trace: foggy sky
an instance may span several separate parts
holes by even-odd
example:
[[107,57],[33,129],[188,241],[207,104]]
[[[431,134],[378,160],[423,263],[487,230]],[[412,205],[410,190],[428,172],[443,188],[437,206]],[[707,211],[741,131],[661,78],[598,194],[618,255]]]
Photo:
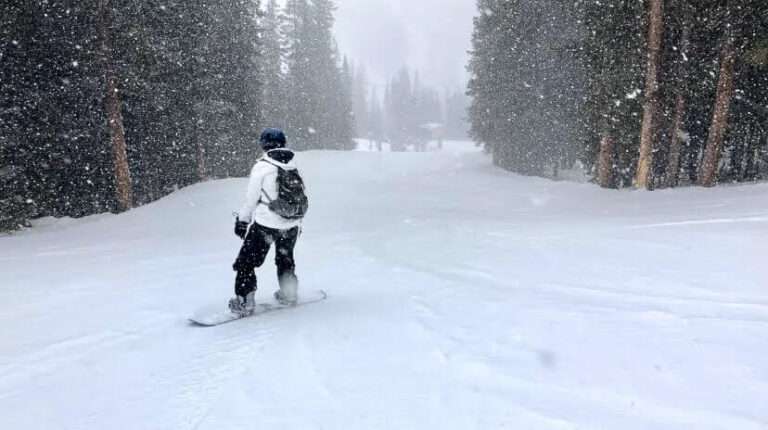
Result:
[[420,71],[423,82],[444,89],[463,89],[466,81],[465,69],[472,30],[472,19],[476,12],[476,0],[335,0],[338,7],[336,14],[337,21],[335,30],[341,52],[347,55],[354,61],[365,65],[371,82],[381,84],[396,73],[404,64]]

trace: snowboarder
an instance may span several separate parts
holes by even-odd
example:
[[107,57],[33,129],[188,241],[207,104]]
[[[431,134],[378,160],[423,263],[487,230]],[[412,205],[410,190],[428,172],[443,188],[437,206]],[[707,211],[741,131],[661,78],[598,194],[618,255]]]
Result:
[[255,164],[251,172],[245,203],[238,213],[235,224],[235,234],[244,241],[233,267],[237,273],[235,283],[235,296],[229,301],[229,307],[232,312],[244,315],[252,313],[255,307],[255,292],[257,288],[255,269],[262,265],[272,244],[276,247],[275,261],[279,283],[279,290],[274,293],[275,299],[283,305],[297,304],[298,280],[295,273],[294,250],[300,232],[301,222],[308,205],[303,182],[293,161],[295,153],[286,148],[287,138],[282,130],[267,127],[261,134],[260,141],[264,154]]

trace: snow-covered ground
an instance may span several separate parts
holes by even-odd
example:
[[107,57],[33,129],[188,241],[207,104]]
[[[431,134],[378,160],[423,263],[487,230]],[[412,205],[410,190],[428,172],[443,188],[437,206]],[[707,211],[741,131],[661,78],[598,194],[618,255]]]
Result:
[[[328,290],[327,302],[208,329],[189,326],[185,318],[200,306],[228,301],[233,276],[230,266],[239,244],[232,232],[231,211],[238,207],[247,182],[237,179],[200,184],[127,214],[42,222],[34,229],[0,239],[0,429],[493,429],[768,429],[768,185],[648,192],[611,192],[594,186],[521,177],[497,170],[472,144],[449,142],[445,151],[424,153],[316,152],[298,155],[310,188],[312,206],[297,253],[302,288]],[[276,285],[272,266],[261,271],[259,295],[266,301]]]

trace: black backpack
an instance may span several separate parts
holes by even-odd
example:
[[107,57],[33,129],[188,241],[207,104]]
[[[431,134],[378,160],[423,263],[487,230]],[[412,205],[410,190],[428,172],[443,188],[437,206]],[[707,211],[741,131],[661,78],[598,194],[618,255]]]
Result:
[[266,191],[262,190],[262,194],[267,198],[269,209],[280,216],[290,220],[299,220],[305,217],[309,205],[307,197],[305,193],[305,186],[302,178],[297,169],[285,169],[273,163],[269,163],[275,166],[278,170],[276,181],[278,190],[278,196],[275,200],[270,199]]

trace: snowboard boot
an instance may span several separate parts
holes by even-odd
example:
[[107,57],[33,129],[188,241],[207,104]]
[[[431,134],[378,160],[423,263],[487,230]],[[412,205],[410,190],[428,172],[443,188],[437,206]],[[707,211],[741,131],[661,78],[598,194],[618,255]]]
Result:
[[251,292],[244,298],[241,296],[236,296],[229,300],[229,308],[231,312],[244,316],[250,315],[254,312],[256,304],[255,303],[255,292]]
[[278,303],[284,306],[295,306],[298,302],[298,300],[296,296],[292,297],[285,297],[280,289],[274,292],[274,297]]

